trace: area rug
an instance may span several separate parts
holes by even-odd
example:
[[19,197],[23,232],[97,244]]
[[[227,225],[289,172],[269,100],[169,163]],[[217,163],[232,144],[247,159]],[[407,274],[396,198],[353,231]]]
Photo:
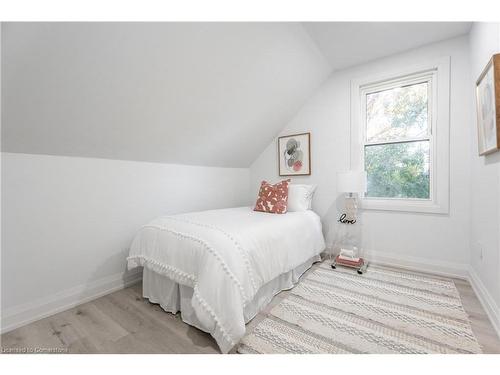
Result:
[[408,354],[425,353],[481,353],[481,349],[471,329],[470,323],[454,283],[449,279],[438,278],[371,265],[363,275],[358,275],[354,270],[340,267],[333,271],[328,263],[323,262],[303,278],[278,305],[242,339],[238,348],[238,353],[404,353]]

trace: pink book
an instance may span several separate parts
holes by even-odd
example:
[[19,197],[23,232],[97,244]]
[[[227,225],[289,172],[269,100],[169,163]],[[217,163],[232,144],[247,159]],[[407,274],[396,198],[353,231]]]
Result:
[[363,265],[364,262],[362,258],[359,258],[359,260],[357,262],[340,258],[340,256],[337,256],[336,261],[337,263],[342,265],[342,264],[354,267],[358,267],[362,265]]

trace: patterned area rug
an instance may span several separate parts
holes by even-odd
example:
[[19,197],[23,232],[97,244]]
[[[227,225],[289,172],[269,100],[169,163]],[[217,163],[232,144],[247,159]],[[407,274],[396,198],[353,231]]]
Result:
[[354,270],[340,267],[333,271],[325,261],[304,277],[276,307],[243,338],[238,348],[238,353],[481,353],[481,349],[472,331],[468,317],[464,310],[457,290],[452,280],[431,277],[370,265],[366,273],[359,276]]

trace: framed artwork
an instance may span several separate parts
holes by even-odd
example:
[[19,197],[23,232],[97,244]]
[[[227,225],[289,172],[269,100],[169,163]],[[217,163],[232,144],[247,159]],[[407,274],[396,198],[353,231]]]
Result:
[[476,82],[477,119],[478,133],[478,143],[479,155],[484,155],[500,150],[500,54],[497,54],[492,57]]
[[278,150],[278,156],[279,176],[311,175],[310,140],[310,133],[303,133],[301,134],[296,134],[279,137],[277,142]]

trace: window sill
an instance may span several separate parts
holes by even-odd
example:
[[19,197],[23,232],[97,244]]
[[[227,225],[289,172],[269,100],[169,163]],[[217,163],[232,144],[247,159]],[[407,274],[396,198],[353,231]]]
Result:
[[404,212],[421,213],[446,214],[448,213],[448,205],[443,205],[433,201],[407,200],[385,199],[372,199],[362,198],[360,201],[362,209],[369,210],[394,211]]

